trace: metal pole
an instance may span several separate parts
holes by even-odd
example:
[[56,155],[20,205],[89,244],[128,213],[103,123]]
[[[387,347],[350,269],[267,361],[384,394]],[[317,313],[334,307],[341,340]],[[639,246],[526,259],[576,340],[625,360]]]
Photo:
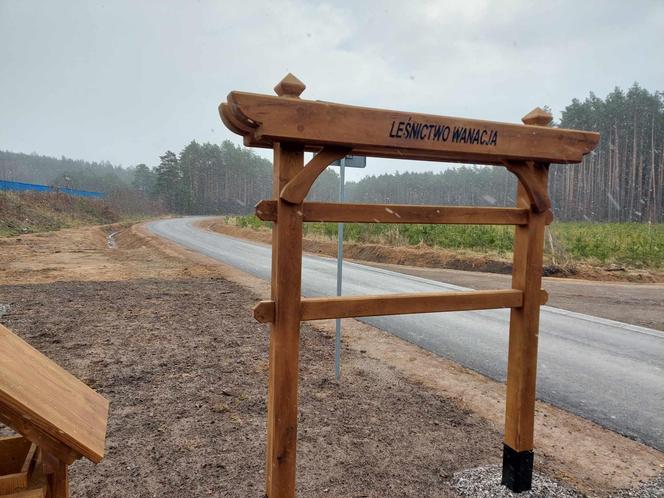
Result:
[[[343,236],[344,224],[339,222],[338,227],[338,243],[337,266],[337,296],[341,296],[342,288],[343,253]],[[336,318],[335,337],[335,370],[336,380],[339,381],[341,372],[340,367],[341,341],[341,320]],[[345,158],[340,160],[340,179],[339,200],[340,204],[344,202],[345,167]]]

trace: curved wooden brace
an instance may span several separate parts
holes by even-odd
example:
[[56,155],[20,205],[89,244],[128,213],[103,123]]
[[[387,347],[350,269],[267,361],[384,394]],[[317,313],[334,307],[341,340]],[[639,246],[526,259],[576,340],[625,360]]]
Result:
[[548,194],[548,176],[549,164],[530,161],[505,161],[504,164],[509,171],[516,175],[519,181],[523,186],[526,191],[531,203],[531,209],[536,213],[543,213],[550,210],[552,206]]
[[314,182],[318,177],[333,161],[341,159],[350,153],[352,149],[346,148],[329,146],[324,148],[314,156],[296,176],[285,185],[280,194],[280,198],[285,201],[294,204],[299,204],[303,202],[310,189]]

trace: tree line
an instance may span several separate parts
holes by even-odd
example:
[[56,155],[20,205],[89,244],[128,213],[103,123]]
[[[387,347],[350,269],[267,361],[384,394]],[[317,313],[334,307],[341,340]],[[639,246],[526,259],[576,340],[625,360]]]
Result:
[[664,186],[664,92],[651,93],[635,84],[626,93],[618,87],[603,100],[592,93],[582,102],[576,99],[563,111],[560,126],[564,128],[575,128],[601,132],[600,144],[593,153],[585,157],[581,166],[553,167],[550,189],[561,218],[566,219],[582,219],[604,221],[664,222],[664,198],[662,190]]
[[[243,147],[237,146],[228,140],[219,145],[192,141],[178,155],[170,150],[161,155],[159,164],[154,169],[142,164],[136,166],[133,184],[135,188],[149,196],[160,199],[168,211],[183,214],[247,214],[259,200],[271,197],[272,183],[272,163]],[[331,200],[338,189],[338,176],[329,170],[320,176],[308,199],[323,200]]]
[[[561,121],[553,126],[601,132],[600,145],[578,165],[551,165],[549,188],[556,217],[563,220],[579,220],[633,222],[664,222],[664,94],[660,92],[651,93],[635,84],[626,92],[617,88],[603,100],[592,93],[583,101],[576,99],[563,111]],[[438,172],[412,173],[399,173],[366,177],[348,188],[348,198],[357,202],[381,202],[427,204],[492,205],[514,205],[516,179],[502,167],[463,166]]]
[[[553,126],[599,131],[602,137],[598,148],[579,165],[551,165],[550,191],[557,219],[567,220],[664,222],[664,93],[651,93],[635,84],[626,92],[616,88],[604,100],[592,94],[583,101],[576,99],[563,111],[561,121]],[[272,163],[247,149],[225,140],[221,145],[192,141],[178,153],[169,150],[160,155],[158,164],[151,166],[141,164],[127,169],[107,163],[96,163],[0,151],[0,179],[43,183],[104,192],[123,209],[170,212],[180,214],[248,214],[259,200],[272,197]],[[471,205],[514,205],[516,179],[502,167],[465,165],[440,169],[436,172],[382,174],[347,183],[346,196],[348,202]],[[335,201],[338,197],[339,177],[334,168],[329,168],[317,179],[308,200]]]
[[33,154],[16,153],[7,151],[0,151],[0,180],[4,180],[40,184],[49,186],[101,192],[106,194],[105,199],[115,212],[122,214],[154,214],[163,212],[161,201],[144,196],[133,187],[134,168],[125,168],[106,162],[94,162],[70,159],[65,157],[57,158]]

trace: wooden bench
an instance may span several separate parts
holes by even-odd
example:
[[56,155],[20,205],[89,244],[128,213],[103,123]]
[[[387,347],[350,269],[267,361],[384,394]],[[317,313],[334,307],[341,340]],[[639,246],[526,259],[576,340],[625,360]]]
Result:
[[[4,326],[0,325],[0,421],[20,434],[21,438],[5,438],[0,441],[0,471],[12,476],[12,485],[7,478],[3,489],[0,475],[0,496],[65,498],[69,496],[68,481],[68,465],[83,456],[97,464],[103,459],[109,405],[107,400],[14,334]],[[4,490],[12,490],[9,495],[3,495]]]

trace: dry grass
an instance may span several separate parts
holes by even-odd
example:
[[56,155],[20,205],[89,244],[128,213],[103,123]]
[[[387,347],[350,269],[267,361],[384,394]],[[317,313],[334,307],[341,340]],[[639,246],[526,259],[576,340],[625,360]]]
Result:
[[101,200],[70,196],[62,193],[20,192],[0,192],[0,237],[12,236],[20,234],[51,231],[93,224],[107,224],[119,221],[119,216]]

